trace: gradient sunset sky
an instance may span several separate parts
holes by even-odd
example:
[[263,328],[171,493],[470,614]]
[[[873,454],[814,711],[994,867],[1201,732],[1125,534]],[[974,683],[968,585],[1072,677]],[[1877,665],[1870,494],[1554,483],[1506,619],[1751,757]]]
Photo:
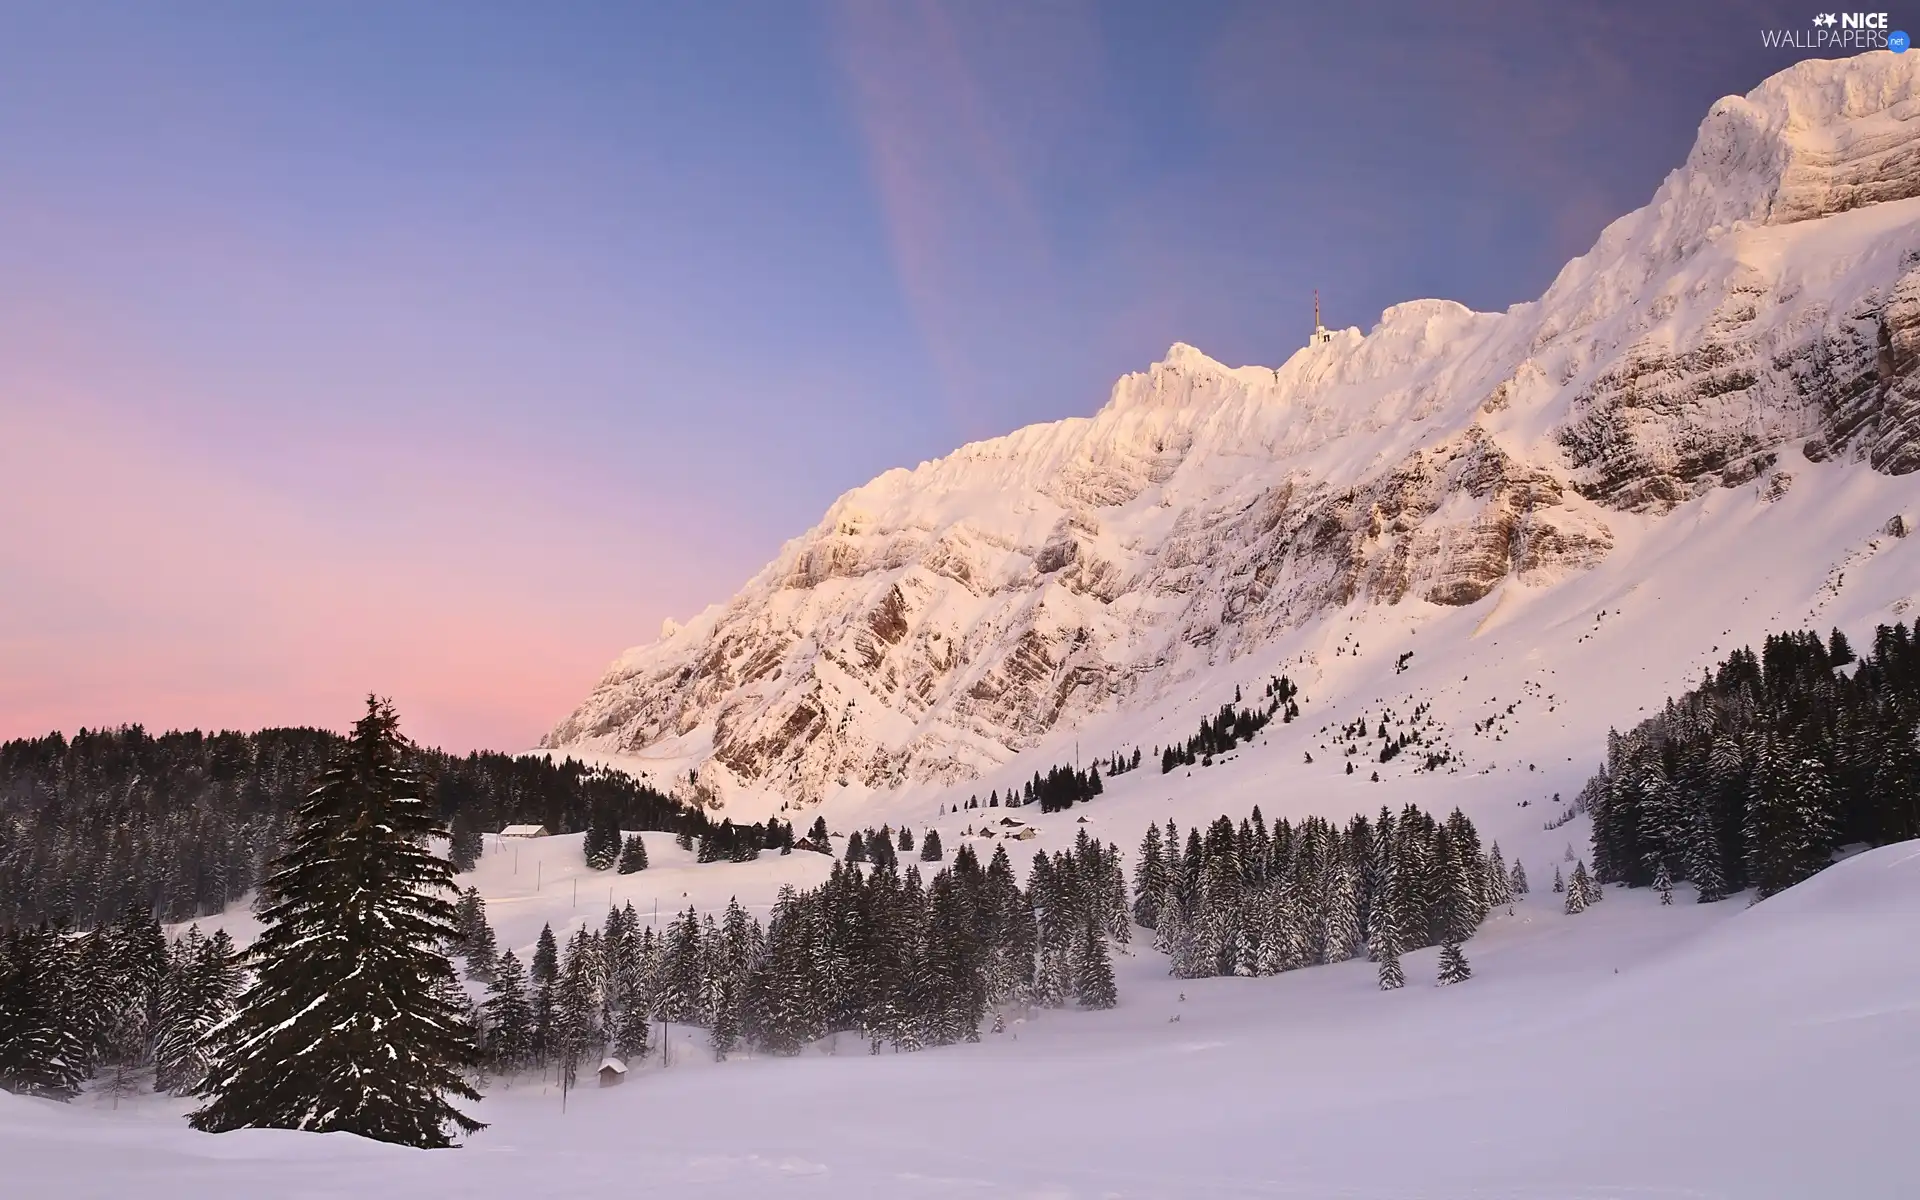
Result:
[[1807,4],[1165,4],[902,1],[660,4],[0,4],[0,738],[135,721],[151,729],[348,723],[369,690],[394,697],[413,736],[452,748],[525,748],[582,697],[617,651],[729,594],[846,488],[1020,424],[1095,411],[1115,379],[1185,340],[1228,362],[1279,363],[1303,342],[1317,286],[1330,324],[1369,327],[1387,304],[1434,295],[1492,310],[1534,297],[1607,221],[1646,201],[1717,96],[1748,90],[1797,55],[1760,49],[1760,28],[1805,26]]

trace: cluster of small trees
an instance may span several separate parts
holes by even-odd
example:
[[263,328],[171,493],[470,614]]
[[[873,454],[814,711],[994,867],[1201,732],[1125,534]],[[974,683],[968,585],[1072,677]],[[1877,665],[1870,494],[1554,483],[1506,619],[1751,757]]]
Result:
[[846,841],[845,861],[868,864],[898,870],[899,853],[918,853],[919,861],[936,864],[944,859],[945,851],[938,831],[930,828],[922,838],[917,839],[910,828],[904,826],[896,832],[887,824],[877,830],[870,828],[852,833]]
[[1104,787],[1097,764],[1093,764],[1083,771],[1069,765],[1058,765],[1048,770],[1044,776],[1038,773],[1023,788],[1022,804],[1039,803],[1042,812],[1048,813],[1063,810],[1078,802],[1090,800],[1104,793]]
[[[311,781],[345,744],[339,734],[315,729],[269,729],[250,734],[177,732],[156,736],[134,726],[0,743],[0,928],[46,921],[57,927],[84,929],[111,923],[130,906],[157,913],[170,924],[217,912],[261,886],[269,863],[284,850],[289,816]],[[616,829],[685,831],[707,842],[716,829],[705,815],[618,772],[540,758],[475,753],[462,758],[410,745],[406,766],[423,779],[421,793],[448,828],[455,870],[468,870],[482,853],[484,832],[515,822],[540,823],[559,833],[585,829],[596,819]],[[751,838],[719,830],[716,846]]]
[[1225,816],[1181,839],[1177,825],[1151,826],[1142,841],[1134,884],[1133,919],[1152,930],[1177,976],[1262,975],[1368,955],[1378,963],[1381,987],[1393,989],[1405,983],[1399,957],[1410,950],[1438,944],[1443,947],[1442,982],[1455,982],[1469,973],[1461,947],[1493,907],[1511,902],[1513,884],[1496,844],[1484,853],[1472,823],[1457,809],[1442,823],[1410,804],[1397,817],[1384,807],[1374,821],[1357,815],[1342,830],[1315,816],[1295,825],[1280,820],[1269,830],[1258,808],[1237,826]]
[[581,1065],[606,1052],[633,1059],[651,1053],[650,1022],[703,1027],[712,1053],[721,1060],[743,1046],[786,1056],[836,1033],[858,1033],[876,1053],[883,1044],[903,1051],[978,1039],[989,1012],[1030,1006],[1107,1008],[1118,1000],[1107,944],[1126,939],[1126,887],[1116,849],[1103,850],[1083,835],[1074,853],[1036,857],[1028,890],[1020,889],[1003,846],[984,869],[968,846],[929,880],[889,858],[864,871],[843,859],[822,886],[804,892],[783,888],[765,929],[734,901],[719,920],[688,907],[657,934],[630,906],[610,911],[602,930],[578,930],[563,948],[543,929],[528,973],[510,951],[487,962],[484,906],[471,894],[460,902],[462,933],[451,948],[468,957],[468,974],[489,980],[487,999],[472,1015],[485,1062],[501,1072],[555,1066],[568,1085]]
[[1203,719],[1197,732],[1183,745],[1169,745],[1159,752],[1163,775],[1182,765],[1208,765],[1213,757],[1227,752],[1256,735],[1278,714],[1286,724],[1296,718],[1299,711],[1294,699],[1298,691],[1297,686],[1285,675],[1270,680],[1266,688],[1266,704],[1256,707],[1234,707],[1242,702],[1241,690],[1236,687],[1233,703],[1226,704],[1212,717]]
[[[764,849],[789,854],[797,844],[791,824],[771,817],[763,824],[736,826],[727,818],[716,824],[708,822],[701,832],[683,823],[675,839],[682,849],[698,850],[698,862],[742,862],[756,860]],[[636,833],[623,834],[617,814],[610,809],[594,813],[581,843],[587,867],[596,870],[616,869],[623,875],[647,868],[645,841]]]
[[502,1074],[557,1065],[563,1088],[572,1086],[581,1065],[606,1053],[637,1059],[649,1053],[651,1021],[707,1025],[716,1056],[723,1058],[739,1041],[747,971],[760,958],[765,938],[759,925],[734,901],[718,926],[710,914],[703,921],[690,907],[657,935],[630,904],[610,910],[601,930],[578,929],[561,948],[549,927],[543,928],[528,971],[510,950],[484,965],[471,934],[454,948],[468,954],[468,974],[488,980],[487,1000],[470,1014],[484,1063]]
[[1691,880],[1704,903],[1752,886],[1764,897],[1802,880],[1830,863],[1835,847],[1850,843],[1880,844],[1920,836],[1920,645],[1903,624],[1877,628],[1871,653],[1849,672],[1856,655],[1838,629],[1825,641],[1811,631],[1768,636],[1758,657],[1749,649],[1736,650],[1694,688],[1627,733],[1610,735],[1606,764],[1586,785],[1576,805],[1592,812],[1594,866],[1599,880],[1637,887]]
[[241,980],[232,946],[224,931],[204,938],[196,927],[169,945],[152,914],[132,910],[118,922],[81,935],[65,935],[46,926],[13,928],[0,944],[0,1087],[19,1093],[63,1099],[76,1094],[84,1082],[105,1071],[115,1092],[131,1090],[136,1074],[151,1068],[154,1088],[184,1095],[198,1086],[208,1067],[209,1032],[229,1015]]

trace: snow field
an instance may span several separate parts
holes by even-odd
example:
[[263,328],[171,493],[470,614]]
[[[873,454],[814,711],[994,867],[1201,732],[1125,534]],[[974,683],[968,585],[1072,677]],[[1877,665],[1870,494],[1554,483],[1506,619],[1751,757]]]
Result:
[[1150,950],[1118,959],[1122,1006],[1108,1013],[1051,1012],[973,1045],[870,1058],[851,1036],[791,1060],[685,1058],[666,1071],[650,1063],[618,1090],[579,1089],[562,1113],[556,1088],[533,1078],[492,1088],[477,1114],[493,1124],[458,1152],[416,1152],[340,1137],[252,1131],[209,1137],[185,1129],[178,1101],[148,1098],[112,1111],[101,1096],[64,1106],[0,1095],[0,1158],[19,1195],[186,1197],[213,1194],[333,1197],[592,1195],[641,1190],[669,1196],[1346,1197],[1901,1197],[1920,1176],[1910,1085],[1920,1054],[1920,843],[1863,853],[1758,906],[1693,904],[1685,887],[1664,910],[1652,893],[1610,890],[1606,903],[1568,918],[1544,889],[1490,920],[1467,946],[1477,975],[1452,989],[1433,987],[1436,949],[1407,955],[1408,988],[1381,994],[1368,963],[1354,962],[1259,979],[1172,980]]

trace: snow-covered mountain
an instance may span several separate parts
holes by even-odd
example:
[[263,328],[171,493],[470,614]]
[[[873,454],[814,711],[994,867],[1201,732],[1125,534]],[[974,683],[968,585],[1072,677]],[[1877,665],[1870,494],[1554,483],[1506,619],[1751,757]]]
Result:
[[[543,747],[640,759],[742,810],[1016,776],[1080,736],[1102,751],[1182,737],[1237,684],[1285,669],[1305,687],[1312,724],[1403,690],[1435,707],[1435,736],[1465,742],[1489,697],[1452,681],[1482,667],[1560,717],[1529,749],[1588,747],[1608,725],[1687,682],[1706,646],[1757,637],[1777,621],[1892,618],[1920,579],[1910,564],[1868,569],[1905,531],[1906,475],[1920,458],[1920,57],[1885,53],[1803,62],[1710,110],[1689,156],[1643,208],[1618,220],[1535,301],[1492,315],[1436,299],[1393,306],[1369,333],[1349,328],[1299,350],[1278,367],[1227,367],[1186,344],[1119,382],[1098,414],[1022,429],[853,489],[729,601],[627,653]],[[1548,702],[1546,677],[1567,666],[1625,681],[1600,703]],[[1497,755],[1461,752],[1467,770],[1518,769]],[[1420,644],[1423,691],[1395,679]],[[1600,619],[1639,592],[1626,626]],[[1495,671],[1490,631],[1511,628]]]

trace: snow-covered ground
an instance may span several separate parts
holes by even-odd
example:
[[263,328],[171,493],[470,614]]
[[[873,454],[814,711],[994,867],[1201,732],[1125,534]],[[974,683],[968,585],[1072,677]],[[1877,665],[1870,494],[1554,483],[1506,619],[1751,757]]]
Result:
[[[554,1087],[532,1079],[492,1090],[477,1112],[492,1125],[459,1151],[414,1152],[341,1136],[249,1131],[209,1137],[185,1128],[180,1101],[145,1098],[114,1108],[92,1095],[70,1106],[0,1095],[0,1177],[15,1196],[513,1197],[532,1195],[1174,1197],[1911,1197],[1920,1174],[1912,1095],[1920,1053],[1920,843],[1862,853],[1764,904],[1694,905],[1685,890],[1664,910],[1652,894],[1611,891],[1605,904],[1568,918],[1544,889],[1488,923],[1468,947],[1477,976],[1454,988],[1432,987],[1435,950],[1408,957],[1409,988],[1382,994],[1363,961],[1256,979],[1170,980],[1151,951],[1120,961],[1121,1007],[1108,1013],[1051,1012],[976,1045],[870,1058],[853,1037],[793,1059],[742,1058],[715,1065],[690,1049],[669,1070],[650,1063],[620,1089],[574,1091],[564,1113]],[[798,855],[749,865],[660,866],[614,886],[802,878],[813,864]],[[562,911],[573,889],[563,875],[564,896],[493,904],[512,941],[541,909]]]

